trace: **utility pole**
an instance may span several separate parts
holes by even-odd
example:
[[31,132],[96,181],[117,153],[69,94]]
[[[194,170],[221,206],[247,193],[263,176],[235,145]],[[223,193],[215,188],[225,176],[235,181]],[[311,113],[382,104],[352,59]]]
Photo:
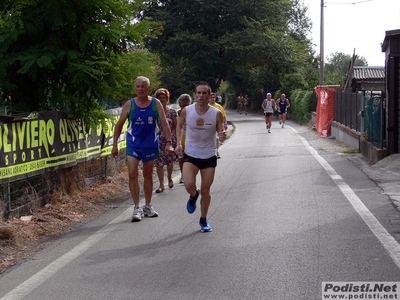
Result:
[[320,23],[320,70],[319,83],[320,85],[324,85],[324,0],[321,0],[321,11],[320,18],[321,16]]
[[[319,85],[324,85],[324,0],[321,0],[320,24],[320,70],[319,81]],[[354,0],[347,3],[327,3],[329,4],[350,5],[361,4],[359,3],[370,2],[374,0],[364,0],[354,1]]]

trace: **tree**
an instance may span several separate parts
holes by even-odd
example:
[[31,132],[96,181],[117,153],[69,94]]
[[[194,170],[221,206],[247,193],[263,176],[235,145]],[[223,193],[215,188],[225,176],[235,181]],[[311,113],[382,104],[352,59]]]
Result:
[[[349,67],[352,60],[352,56],[341,52],[337,52],[330,54],[327,58],[327,62],[324,67],[325,73],[325,79],[324,77],[325,84],[337,85],[341,85],[344,81],[349,70]],[[368,64],[366,58],[362,57],[357,57],[354,64],[356,66],[367,66]]]
[[98,118],[103,116],[103,101],[120,101],[123,96],[118,90],[133,89],[132,81],[124,71],[124,60],[135,56],[142,57],[144,53],[140,46],[145,38],[152,37],[159,31],[156,23],[150,21],[134,22],[134,18],[143,3],[139,1],[117,0],[54,1],[50,0],[18,0],[14,1],[3,1],[0,23],[0,94],[3,104],[14,110],[28,111],[50,109],[61,110],[85,119],[87,125],[98,123]]
[[[298,14],[292,18],[292,13],[299,10],[292,10],[292,5],[299,5],[297,1],[281,0],[225,0],[213,1],[206,4],[202,1],[196,0],[181,1],[173,0],[149,1],[149,6],[143,12],[142,19],[151,18],[164,24],[162,34],[155,39],[149,39],[147,43],[148,48],[160,54],[163,66],[168,66],[167,76],[162,76],[162,84],[173,93],[187,92],[193,88],[196,81],[205,80],[209,82],[213,90],[217,90],[222,80],[228,81],[239,91],[245,92],[250,84],[263,82],[262,86],[252,87],[258,89],[265,87],[277,88],[279,84],[280,74],[288,74],[294,72],[299,64],[303,66],[310,55],[307,51],[309,42],[305,37],[308,24],[301,21],[304,15]],[[297,23],[288,28],[292,20],[296,19]]]
[[292,72],[281,74],[280,79],[281,85],[281,90],[288,94],[295,89],[301,89],[306,90],[313,89],[318,82],[318,61],[315,56],[315,51],[313,50],[312,43],[309,37],[311,34],[311,30],[313,25],[311,20],[308,16],[308,7],[304,6],[303,2],[299,0],[291,0],[292,4],[291,8],[288,14],[289,21],[288,26],[289,30],[289,34],[296,42],[293,47],[297,55],[296,65]]

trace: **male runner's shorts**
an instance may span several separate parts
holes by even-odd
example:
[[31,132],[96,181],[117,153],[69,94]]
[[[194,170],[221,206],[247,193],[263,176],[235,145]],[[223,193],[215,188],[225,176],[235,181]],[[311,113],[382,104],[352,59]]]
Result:
[[285,115],[287,113],[287,109],[283,112],[280,110],[278,110],[278,114],[280,115],[284,113]]
[[191,163],[200,169],[213,168],[215,168],[217,165],[217,158],[215,155],[211,157],[206,159],[202,159],[196,158],[190,156],[185,153],[183,153],[184,157],[184,162],[188,162]]
[[159,154],[159,148],[142,148],[138,147],[134,148],[133,146],[128,143],[127,148],[127,155],[135,158],[140,161],[141,159],[144,163],[155,159],[158,158]]

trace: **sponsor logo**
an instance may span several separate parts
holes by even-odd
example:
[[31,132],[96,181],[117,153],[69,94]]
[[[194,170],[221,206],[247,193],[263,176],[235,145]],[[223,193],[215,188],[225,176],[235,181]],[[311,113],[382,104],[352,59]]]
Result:
[[398,289],[400,282],[322,282],[322,299],[400,299],[399,289]]
[[202,118],[200,118],[196,120],[196,125],[199,126],[204,126],[205,124],[205,120]]

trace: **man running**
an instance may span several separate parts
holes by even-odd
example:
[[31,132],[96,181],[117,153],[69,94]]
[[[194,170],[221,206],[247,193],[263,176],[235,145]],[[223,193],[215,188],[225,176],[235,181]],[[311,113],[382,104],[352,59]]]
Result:
[[[165,133],[167,144],[164,150],[169,153],[174,151],[171,140],[171,131],[166,118],[165,113],[160,101],[153,97],[149,97],[149,93],[151,89],[150,80],[145,77],[141,76],[136,78],[135,87],[136,97],[126,101],[122,108],[121,114],[119,119],[115,126],[112,153],[113,157],[118,157],[118,142],[125,122],[128,118],[128,127],[126,135],[126,147],[129,182],[129,187],[134,204],[134,209],[132,217],[132,222],[137,222],[141,220],[143,216],[152,217],[157,217],[158,213],[154,209],[151,203],[151,199],[153,186],[153,177],[154,161],[159,155],[158,127],[157,122],[158,119]],[[143,164],[143,185],[145,197],[145,206],[139,207],[140,198],[139,173],[138,169],[140,160]]]
[[241,92],[240,94],[237,98],[236,101],[237,99],[237,109],[239,114],[242,114],[244,99],[243,95],[242,94]]
[[[226,133],[224,129],[223,115],[219,110],[209,105],[208,103],[211,96],[211,89],[208,83],[204,82],[200,82],[196,87],[195,98],[195,103],[182,109],[177,128],[177,136],[178,144],[175,150],[178,156],[184,156],[183,173],[183,178],[186,190],[190,195],[189,199],[186,206],[188,213],[193,214],[196,208],[196,201],[201,193],[201,215],[199,223],[202,232],[209,232],[213,230],[207,219],[207,215],[211,199],[210,193],[210,189],[214,179],[215,171],[217,164],[217,158],[215,155],[215,134],[218,133],[220,141],[223,142],[226,138]],[[182,151],[182,145],[179,143],[185,123],[186,125],[186,131],[185,152]],[[196,185],[196,177],[199,172],[201,177],[200,190]]]
[[289,99],[287,99],[285,94],[282,94],[280,98],[276,102],[275,107],[278,111],[279,120],[279,124],[281,124],[281,127],[284,128],[285,123],[287,114],[287,110],[290,106],[290,102]]
[[275,104],[274,100],[272,98],[271,93],[267,93],[267,98],[263,100],[262,107],[264,112],[265,118],[266,127],[268,131],[268,133],[272,132],[270,131],[272,123],[272,120]]

